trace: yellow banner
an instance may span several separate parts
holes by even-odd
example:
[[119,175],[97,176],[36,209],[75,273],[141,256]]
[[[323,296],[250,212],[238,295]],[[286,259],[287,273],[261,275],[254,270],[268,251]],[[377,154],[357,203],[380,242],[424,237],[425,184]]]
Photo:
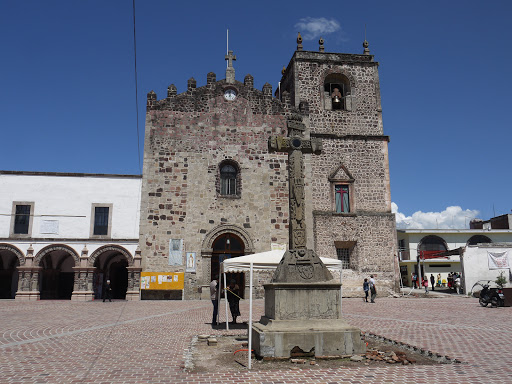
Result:
[[184,290],[184,273],[182,272],[173,273],[169,272],[141,272],[141,289],[152,290]]

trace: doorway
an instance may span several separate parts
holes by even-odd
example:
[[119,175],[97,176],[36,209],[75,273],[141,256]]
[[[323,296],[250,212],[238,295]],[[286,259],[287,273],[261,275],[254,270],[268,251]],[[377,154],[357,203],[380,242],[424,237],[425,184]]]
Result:
[[3,249],[0,253],[0,299],[14,299],[15,297],[18,285],[18,275],[17,266],[19,266],[19,260],[16,255],[12,252]]
[[[223,277],[219,275],[220,273],[220,263],[226,259],[242,256],[244,255],[245,247],[243,241],[237,236],[231,233],[224,233],[216,238],[213,244],[213,248],[211,260],[211,280],[218,276],[220,281],[220,286],[222,290],[224,287]],[[244,298],[245,284],[245,278],[244,273],[226,273],[226,279],[229,286],[230,280],[235,280],[236,283],[240,288],[241,297]]]
[[107,280],[110,280],[112,292],[111,293],[113,299],[126,299],[126,294],[128,286],[128,272],[127,268],[129,265],[128,261],[122,253],[115,249],[109,249],[99,255],[96,259],[94,265],[96,268],[93,281],[94,294],[96,299],[102,299],[105,293],[104,290]]
[[74,273],[73,268],[75,265],[75,260],[71,255],[62,251],[54,251],[48,253],[41,259],[40,266],[42,267],[40,285],[40,300],[46,300],[70,300],[74,289]]

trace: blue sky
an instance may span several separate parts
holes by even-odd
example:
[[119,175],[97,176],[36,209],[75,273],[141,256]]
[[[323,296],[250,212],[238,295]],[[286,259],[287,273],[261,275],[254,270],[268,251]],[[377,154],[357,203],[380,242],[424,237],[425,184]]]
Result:
[[[267,81],[276,89],[282,67],[287,65],[296,47],[295,38],[299,29],[304,35],[304,50],[318,50],[318,29],[325,40],[326,51],[362,53],[365,23],[371,52],[379,63],[385,135],[392,137],[389,145],[392,199],[400,213],[399,220],[403,226],[415,226],[464,227],[473,215],[484,219],[511,211],[510,147],[512,140],[509,114],[511,79],[510,18],[512,7],[511,1],[328,1],[200,1],[192,2],[136,0],[137,54],[140,144],[142,153],[146,95],[152,89],[160,98],[165,97],[167,86],[173,82],[182,93],[190,77],[195,77],[199,86],[206,84],[206,74],[213,70],[221,80],[225,73],[226,28],[230,29],[230,47],[236,54],[236,78],[242,81],[246,74],[251,73],[259,90]],[[3,144],[0,153],[0,170],[140,174],[137,144],[134,69],[132,1],[1,1],[0,6],[0,124]]]

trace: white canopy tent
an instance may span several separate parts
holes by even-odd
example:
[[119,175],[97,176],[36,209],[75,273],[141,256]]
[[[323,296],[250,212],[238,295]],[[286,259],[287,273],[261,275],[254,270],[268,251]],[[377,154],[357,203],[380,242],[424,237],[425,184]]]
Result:
[[[248,367],[251,368],[252,333],[252,310],[253,288],[253,271],[271,271],[276,269],[282,258],[285,252],[284,250],[273,250],[224,260],[221,264],[220,270],[224,277],[224,287],[226,287],[226,273],[231,272],[249,272],[249,283],[250,301],[249,305],[250,309],[249,315],[248,336]],[[339,271],[340,275],[340,284],[342,277],[342,265],[340,260],[328,258],[321,258],[322,261],[330,271]],[[225,299],[226,329],[229,330],[228,313],[228,303]],[[340,286],[340,316],[341,314],[341,305],[342,289]],[[220,288],[219,290],[219,304],[220,302]]]

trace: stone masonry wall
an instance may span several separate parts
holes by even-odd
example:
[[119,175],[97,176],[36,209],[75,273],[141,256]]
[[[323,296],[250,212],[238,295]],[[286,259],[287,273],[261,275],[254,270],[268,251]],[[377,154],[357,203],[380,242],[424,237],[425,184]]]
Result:
[[[221,81],[183,94],[159,101],[150,94],[147,114],[141,216],[141,244],[143,270],[148,271],[185,271],[185,266],[168,266],[169,239],[184,239],[183,257],[186,252],[196,252],[196,273],[186,273],[185,298],[198,297],[197,287],[202,286],[206,288],[210,281],[210,261],[208,253],[211,249],[204,249],[205,239],[225,227],[233,228],[251,247],[253,252],[270,251],[271,243],[288,244],[288,189],[286,163],[287,155],[268,153],[267,144],[270,135],[286,135],[286,106],[274,99],[241,83],[234,84],[239,96],[233,101],[226,101],[222,96],[225,83]],[[241,173],[240,195],[233,197],[219,196],[218,191],[219,164],[226,159],[236,162]],[[261,278],[257,274],[255,283]]]
[[313,191],[313,210],[334,211],[334,191],[333,184],[328,179],[330,175],[339,180],[348,180],[346,173],[339,167],[343,164],[354,179],[351,211],[390,212],[391,204],[386,170],[387,166],[387,141],[366,139],[323,138],[323,153],[319,156],[312,156],[313,175],[312,179]]
[[364,278],[368,278],[373,273],[382,294],[387,294],[388,289],[395,290],[395,270],[396,238],[395,219],[393,214],[345,216],[332,214],[315,214],[315,229],[316,251],[319,256],[336,258],[336,249],[335,242],[355,241],[357,245],[352,249],[350,269],[343,269],[343,286],[344,296],[357,296],[362,295],[362,284]]

